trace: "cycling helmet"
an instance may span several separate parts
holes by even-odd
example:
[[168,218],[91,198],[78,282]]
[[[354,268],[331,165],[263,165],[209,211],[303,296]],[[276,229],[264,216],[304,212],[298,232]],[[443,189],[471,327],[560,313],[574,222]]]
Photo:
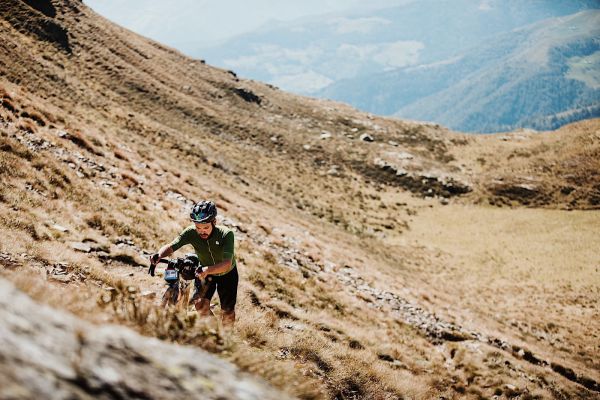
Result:
[[214,221],[217,215],[217,209],[215,204],[211,201],[202,201],[195,204],[190,215],[191,220],[198,223],[208,223]]

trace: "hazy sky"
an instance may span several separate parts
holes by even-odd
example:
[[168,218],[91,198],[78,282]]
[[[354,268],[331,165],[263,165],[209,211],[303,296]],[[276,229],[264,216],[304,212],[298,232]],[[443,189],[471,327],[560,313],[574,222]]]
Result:
[[186,52],[194,51],[201,47],[213,44],[237,34],[257,28],[269,20],[290,20],[309,15],[322,14],[351,9],[364,9],[390,6],[407,3],[412,0],[371,0],[367,2],[363,0],[210,0],[173,0],[169,1],[159,0],[83,0],[86,4],[103,16],[131,30]]

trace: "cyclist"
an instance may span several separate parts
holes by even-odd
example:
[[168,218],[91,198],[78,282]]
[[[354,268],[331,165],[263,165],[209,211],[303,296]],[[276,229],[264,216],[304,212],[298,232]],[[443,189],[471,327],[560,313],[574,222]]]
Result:
[[[207,267],[196,276],[196,292],[192,299],[199,314],[204,317],[214,315],[210,308],[210,301],[216,289],[220,300],[223,325],[231,327],[235,321],[235,306],[237,297],[238,275],[234,250],[234,233],[230,229],[216,224],[217,208],[213,201],[202,201],[195,204],[190,215],[193,224],[185,228],[174,241],[164,246],[156,253],[150,256],[150,268],[152,275],[155,266],[161,258],[167,257],[185,245],[192,245],[198,257],[201,264]],[[205,290],[201,292],[199,282],[207,277]]]

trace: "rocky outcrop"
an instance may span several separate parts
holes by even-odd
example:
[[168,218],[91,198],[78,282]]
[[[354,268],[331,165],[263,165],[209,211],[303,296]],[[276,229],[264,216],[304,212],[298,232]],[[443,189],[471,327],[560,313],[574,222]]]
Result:
[[9,399],[49,398],[54,399],[229,399],[285,399],[285,396],[264,384],[241,373],[235,366],[201,350],[162,342],[156,339],[144,337],[127,328],[109,325],[95,326],[77,319],[71,315],[36,303],[5,280],[0,280],[0,398]]
[[401,187],[423,197],[433,197],[437,196],[445,198],[462,195],[472,191],[471,186],[455,177],[440,173],[411,171],[378,158],[373,165],[364,164],[360,167],[365,175],[379,182]]
[[31,0],[3,0],[0,4],[0,18],[4,19],[18,30],[31,33],[39,39],[43,41],[51,42],[64,51],[71,53],[71,48],[69,42],[68,31],[56,18],[57,11],[52,1],[48,0],[33,1]]
[[513,178],[509,179],[497,179],[493,181],[487,186],[492,198],[491,203],[498,205],[505,204],[509,205],[513,202],[523,205],[530,206],[541,206],[552,203],[552,189],[545,188],[543,184],[529,178]]
[[232,89],[233,93],[234,93],[240,97],[245,101],[250,103],[254,103],[260,105],[262,101],[260,97],[250,90],[249,89],[241,88],[237,87],[239,88],[234,88]]

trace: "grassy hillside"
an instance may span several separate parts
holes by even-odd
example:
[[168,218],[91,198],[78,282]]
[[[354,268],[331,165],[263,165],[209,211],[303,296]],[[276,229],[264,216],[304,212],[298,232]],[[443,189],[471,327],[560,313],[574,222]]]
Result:
[[[107,22],[77,1],[27,2],[10,0],[0,4],[0,273],[34,298],[99,324],[117,321],[146,335],[211,351],[300,398],[488,398],[492,396],[542,398],[594,398],[600,389],[597,341],[598,321],[597,232],[600,191],[599,120],[591,120],[540,135],[524,132],[475,138],[451,132],[443,127],[374,117],[341,104],[294,96],[207,65]],[[198,321],[194,312],[159,309],[155,295],[165,288],[160,279],[146,275],[145,256],[173,238],[187,223],[189,204],[203,198],[215,199],[221,212],[219,222],[235,230],[241,279],[236,330],[225,336],[213,322]]]

